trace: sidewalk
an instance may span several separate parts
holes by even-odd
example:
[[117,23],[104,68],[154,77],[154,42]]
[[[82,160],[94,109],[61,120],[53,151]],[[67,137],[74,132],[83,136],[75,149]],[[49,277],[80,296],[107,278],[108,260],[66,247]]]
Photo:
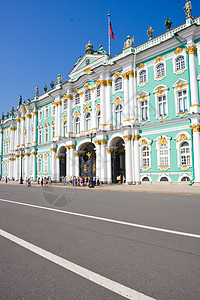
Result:
[[[175,193],[180,194],[178,193],[187,194],[199,194],[200,196],[200,184],[194,184],[193,186],[189,186],[189,182],[174,183],[164,182],[158,182],[160,183],[155,182],[151,183],[152,182],[144,182],[140,185],[136,185],[116,184],[102,184],[93,188],[85,187],[81,187],[77,186],[77,187],[65,185],[62,183],[54,183],[50,185],[49,186],[57,188],[70,188],[93,190],[115,191],[126,192],[143,192],[162,193],[160,192],[167,193]],[[18,180],[17,182],[13,181],[8,181],[7,185],[16,185],[20,186]],[[41,186],[34,182],[32,187],[36,187],[40,188]],[[5,185],[5,181],[0,181],[0,185],[3,184]]]

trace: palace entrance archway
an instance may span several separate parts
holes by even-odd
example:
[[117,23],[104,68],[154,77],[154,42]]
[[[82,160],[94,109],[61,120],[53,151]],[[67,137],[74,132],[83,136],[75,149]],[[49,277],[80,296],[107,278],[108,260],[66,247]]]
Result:
[[79,158],[79,172],[80,176],[90,176],[91,174],[91,161],[92,159],[92,164],[93,176],[96,176],[96,158],[95,147],[93,143],[92,146],[92,154],[91,151],[91,143],[89,143],[87,142],[80,146],[80,147],[78,151],[80,155]]
[[61,146],[59,150],[59,154],[60,158],[59,160],[60,168],[60,177],[64,176],[65,178],[66,174],[66,151],[65,146]]
[[112,182],[115,183],[119,182],[118,181],[117,177],[118,179],[119,175],[122,181],[123,177],[124,175],[125,177],[125,149],[124,140],[120,137],[116,137],[112,140],[111,144],[111,148],[112,152],[111,157],[112,178]]

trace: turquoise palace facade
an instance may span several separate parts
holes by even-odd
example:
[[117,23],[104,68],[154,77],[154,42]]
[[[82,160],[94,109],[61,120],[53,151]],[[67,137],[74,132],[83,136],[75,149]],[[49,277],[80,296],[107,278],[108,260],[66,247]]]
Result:
[[35,181],[39,177],[50,177],[54,181],[59,181],[61,176],[66,176],[67,180],[74,176],[94,176],[104,183],[117,182],[119,176],[124,177],[127,184],[137,184],[147,181],[157,182],[164,181],[174,182],[189,181],[196,183],[200,181],[200,39],[200,16],[194,19],[188,14],[185,23],[154,38],[152,36],[152,27],[148,31],[149,41],[134,48],[133,41],[128,35],[121,53],[114,57],[110,57],[100,44],[100,49],[95,52],[91,43],[87,44],[84,56],[77,61],[69,75],[69,80],[63,81],[59,73],[55,86],[51,82],[51,89],[40,95],[36,86],[34,98],[24,103],[20,97],[18,106],[2,117],[0,125],[0,176],[18,179],[32,177]]

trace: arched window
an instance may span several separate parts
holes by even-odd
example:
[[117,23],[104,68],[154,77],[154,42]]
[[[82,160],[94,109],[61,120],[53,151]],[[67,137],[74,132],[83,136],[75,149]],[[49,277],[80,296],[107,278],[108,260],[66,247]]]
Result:
[[169,165],[169,152],[168,148],[166,144],[161,144],[159,148],[159,159],[160,157],[159,167],[168,167]]
[[167,100],[165,95],[161,96],[159,96],[158,99],[158,117],[168,116],[167,115]]
[[38,161],[38,172],[41,172],[42,166],[42,160],[39,156]]
[[53,123],[51,129],[52,127],[52,140],[55,136],[55,125]]
[[142,181],[149,181],[149,178],[148,177],[144,177],[143,176]]
[[116,106],[115,111],[116,121],[116,125],[118,125],[122,124],[122,105],[120,104]]
[[75,133],[78,134],[80,133],[80,119],[78,116],[75,120]]
[[100,97],[101,86],[99,84],[96,89],[96,97]]
[[49,139],[49,128],[47,127],[45,127],[45,143],[47,143]]
[[64,121],[63,126],[63,136],[66,137],[67,135],[67,121]]
[[89,89],[87,89],[85,93],[85,101],[90,101],[91,99],[91,90]]
[[150,153],[149,148],[148,146],[144,146],[142,149],[142,167],[149,167],[150,165]]
[[163,182],[169,181],[167,177],[161,177],[160,181]]
[[147,81],[146,70],[142,70],[139,75],[139,83],[143,83]]
[[80,94],[78,94],[80,93],[76,94],[75,99],[75,105],[76,105],[80,104]]
[[185,61],[184,56],[179,56],[176,60],[176,71],[177,71],[181,70],[185,68]]
[[186,165],[190,165],[190,147],[188,142],[183,142],[180,148],[181,162],[181,166]]
[[64,99],[63,102],[63,110],[66,110],[67,108],[67,99]]
[[190,178],[187,176],[183,176],[185,177],[182,177],[181,181],[190,181]]
[[146,100],[144,100],[140,102],[141,114],[141,119],[142,121],[147,120],[148,120],[148,101]]
[[44,160],[43,158],[44,164],[44,172],[47,173],[48,171],[48,156],[46,155],[44,155]]
[[165,76],[165,70],[164,65],[165,64],[161,63],[157,65],[156,70],[156,77],[160,77]]
[[42,131],[41,127],[38,131],[38,144],[41,144],[42,142]]
[[89,112],[86,116],[85,121],[86,119],[86,127],[85,125],[86,131],[89,131],[91,128],[91,115]]
[[101,116],[101,112],[102,111],[98,110],[97,115],[97,129],[100,129]]
[[115,80],[115,91],[117,91],[122,89],[122,79],[123,78],[119,77]]

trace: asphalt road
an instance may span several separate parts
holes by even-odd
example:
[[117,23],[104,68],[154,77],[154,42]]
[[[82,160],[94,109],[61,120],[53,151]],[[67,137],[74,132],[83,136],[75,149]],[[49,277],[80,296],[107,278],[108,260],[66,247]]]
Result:
[[[58,188],[53,189],[49,188],[43,189],[39,187],[11,186],[0,185],[0,300],[7,300],[33,300],[97,299],[101,300],[114,299],[145,299],[145,295],[155,299],[171,300],[180,299],[200,300],[200,197],[196,195],[120,192],[114,192],[95,190],[78,190]],[[82,267],[86,273],[85,277],[68,269],[66,261]],[[126,288],[130,288],[132,292],[136,292],[136,297],[123,296],[117,289],[121,289],[126,294]],[[55,256],[67,260],[62,264],[52,262],[50,258]],[[100,274],[104,279],[97,279],[96,284],[92,279]],[[39,255],[31,251],[36,245],[39,250]],[[22,240],[20,246],[15,240],[16,236]],[[30,243],[30,249],[25,248],[24,241]],[[40,255],[45,249],[49,254]],[[8,232],[12,237],[4,237]],[[94,272],[90,278],[89,271]],[[120,287],[114,288],[118,282]],[[101,282],[105,280],[105,287]]]

